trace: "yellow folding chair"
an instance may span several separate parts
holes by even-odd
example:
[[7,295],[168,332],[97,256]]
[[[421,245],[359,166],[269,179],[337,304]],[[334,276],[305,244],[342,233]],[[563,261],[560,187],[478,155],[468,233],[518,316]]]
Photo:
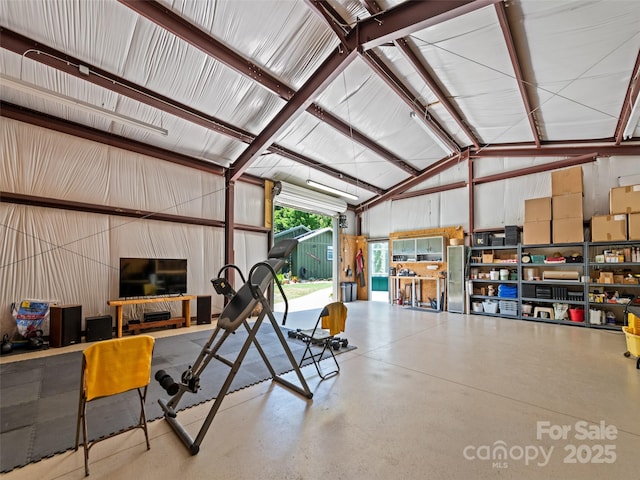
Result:
[[[147,388],[150,382],[151,366],[155,338],[147,335],[139,335],[130,337],[101,341],[85,349],[83,354],[75,449],[77,451],[79,444],[80,429],[82,425],[85,469],[85,475],[89,475],[88,461],[90,448],[98,442],[124,432],[135,429],[140,428],[144,431],[147,449],[150,449],[145,408],[145,403]],[[118,432],[92,441],[88,441],[86,412],[88,403],[94,400],[123,393],[136,389],[138,393],[141,409],[138,423]]]
[[[333,350],[339,348],[340,345],[346,346],[347,341],[336,337],[340,332],[345,332],[347,313],[347,307],[341,302],[334,302],[325,306],[320,313],[315,325],[313,329],[303,330],[296,332],[296,336],[301,339],[306,343],[306,347],[299,364],[300,368],[306,360],[311,359],[320,377],[324,379],[339,373],[340,368]],[[328,350],[335,365],[335,369],[324,374],[320,364],[320,362]],[[313,344],[323,349],[315,352],[312,349]]]

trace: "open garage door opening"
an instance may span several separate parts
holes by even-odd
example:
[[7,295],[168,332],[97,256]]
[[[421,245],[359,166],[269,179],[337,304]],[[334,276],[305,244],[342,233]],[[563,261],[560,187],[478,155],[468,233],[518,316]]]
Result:
[[[346,202],[340,199],[321,194],[305,188],[278,182],[276,185],[274,199],[273,234],[274,243],[289,238],[298,239],[298,245],[280,274],[280,279],[289,304],[289,312],[295,312],[320,308],[336,299],[336,266],[334,253],[337,249],[338,216],[346,210]],[[274,311],[284,311],[284,305],[281,294],[276,290],[274,297]]]

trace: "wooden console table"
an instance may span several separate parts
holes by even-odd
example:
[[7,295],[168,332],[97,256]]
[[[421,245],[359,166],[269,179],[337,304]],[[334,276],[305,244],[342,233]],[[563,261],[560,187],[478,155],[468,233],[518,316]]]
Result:
[[186,327],[190,327],[190,301],[196,299],[196,295],[184,295],[180,296],[158,297],[110,300],[107,305],[116,307],[116,315],[117,327],[116,334],[118,338],[122,337],[123,315],[123,307],[127,305],[131,305],[178,301],[182,301],[182,317],[166,320],[148,322],[132,325],[132,330],[137,331],[146,328],[150,328],[171,325],[179,325],[184,323]]

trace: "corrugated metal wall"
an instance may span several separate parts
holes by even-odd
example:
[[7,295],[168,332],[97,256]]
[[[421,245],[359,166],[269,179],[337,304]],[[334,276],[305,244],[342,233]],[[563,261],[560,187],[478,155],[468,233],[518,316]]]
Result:
[[328,231],[317,235],[309,239],[300,241],[296,250],[293,256],[292,272],[301,280],[316,279],[328,279],[332,278],[332,261],[328,259],[328,252],[332,246],[333,231]]

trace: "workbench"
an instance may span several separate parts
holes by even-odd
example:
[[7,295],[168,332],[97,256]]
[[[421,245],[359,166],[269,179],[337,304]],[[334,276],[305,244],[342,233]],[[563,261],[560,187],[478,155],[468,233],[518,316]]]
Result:
[[422,282],[435,282],[436,286],[436,302],[437,310],[441,310],[441,293],[443,290],[443,279],[437,276],[431,276],[427,277],[419,276],[389,276],[389,299],[391,304],[395,303],[395,301],[399,296],[402,280],[406,280],[405,285],[409,285],[411,290],[411,302],[404,305],[412,307],[422,307],[421,291],[422,289]]

